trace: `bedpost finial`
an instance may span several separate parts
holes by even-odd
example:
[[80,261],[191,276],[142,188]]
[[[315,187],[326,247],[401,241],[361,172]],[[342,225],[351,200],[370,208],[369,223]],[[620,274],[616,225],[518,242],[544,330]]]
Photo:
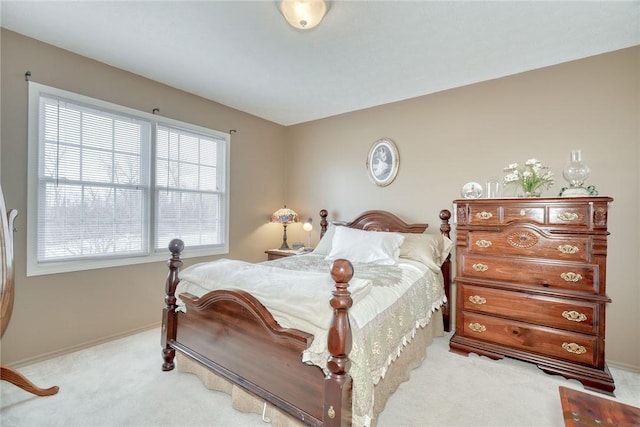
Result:
[[171,240],[168,246],[168,248],[170,251],[172,255],[178,255],[183,251],[184,247],[184,242],[180,239],[174,239],[172,240]]
[[321,218],[320,223],[320,238],[322,239],[327,230],[328,224],[327,217],[329,212],[325,209],[321,209],[323,210],[320,210],[319,214]]
[[333,280],[337,283],[348,283],[352,279],[354,272],[353,266],[350,261],[343,259],[337,259],[332,263],[331,268],[331,276]]
[[440,211],[439,216],[441,220],[440,230],[441,234],[448,238],[450,238],[450,234],[451,228],[449,221],[452,215],[450,211],[446,209],[444,209]]

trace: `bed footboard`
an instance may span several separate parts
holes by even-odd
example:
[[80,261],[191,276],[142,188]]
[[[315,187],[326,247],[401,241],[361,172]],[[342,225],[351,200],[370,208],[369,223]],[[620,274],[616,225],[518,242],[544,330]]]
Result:
[[182,264],[180,254],[184,247],[182,241],[175,239],[168,245],[172,255],[168,262],[169,271],[166,283],[165,307],[163,311],[162,342],[163,371],[173,370],[176,350],[180,352],[261,399],[309,425],[316,426],[351,426],[351,397],[352,385],[349,373],[350,363],[348,357],[352,343],[348,312],[352,304],[347,282],[354,276],[352,264],[345,260],[335,260],[330,273],[337,285],[330,300],[334,313],[328,336],[329,356],[326,375],[319,367],[301,363],[302,353],[311,343],[313,336],[300,330],[283,328],[276,322],[270,312],[252,295],[243,291],[222,290],[210,292],[199,298],[189,294],[179,295],[186,307],[186,313],[176,312],[177,300],[175,293],[178,282],[178,271]]

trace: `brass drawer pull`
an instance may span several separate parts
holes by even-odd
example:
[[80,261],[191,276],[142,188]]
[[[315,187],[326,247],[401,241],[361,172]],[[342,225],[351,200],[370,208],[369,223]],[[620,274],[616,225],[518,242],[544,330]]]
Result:
[[472,295],[474,296],[469,296],[468,300],[472,303],[477,305],[481,305],[486,303],[486,299],[482,297],[477,295]]
[[583,354],[587,352],[586,348],[575,343],[569,343],[565,342],[562,344],[562,348],[568,352],[571,353],[579,355]]
[[579,215],[574,212],[564,212],[560,214],[559,213],[558,217],[560,220],[565,221],[574,221],[578,219],[579,217]]
[[559,275],[564,280],[568,282],[576,282],[581,281],[583,277],[578,273],[570,272],[566,272]]
[[558,251],[564,254],[574,254],[579,252],[579,248],[576,246],[565,244],[566,245],[561,245],[557,247]]
[[481,240],[476,241],[476,245],[481,248],[488,248],[492,246],[492,242],[488,240],[481,239]]
[[327,414],[330,419],[334,419],[336,415],[336,414],[335,410],[332,405],[328,408]]
[[476,213],[476,218],[478,219],[485,220],[489,219],[493,217],[493,214],[489,212],[484,211]]
[[587,320],[587,316],[584,314],[573,310],[571,311],[565,311],[562,313],[562,317],[568,320],[577,322],[581,322]]
[[481,333],[486,331],[486,327],[484,325],[477,323],[470,323],[469,326],[470,329],[475,332]]
[[473,264],[472,267],[475,271],[480,272],[484,272],[488,270],[488,266],[486,264],[476,263],[477,264]]

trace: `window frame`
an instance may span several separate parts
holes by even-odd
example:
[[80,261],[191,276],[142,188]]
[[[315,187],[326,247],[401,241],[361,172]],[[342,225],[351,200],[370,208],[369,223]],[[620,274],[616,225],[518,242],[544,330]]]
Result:
[[[230,133],[223,132],[153,114],[94,98],[30,81],[28,92],[28,156],[27,179],[27,250],[26,275],[33,276],[114,267],[164,261],[170,256],[168,248],[155,249],[156,221],[156,141],[157,126],[167,126],[221,140],[223,155],[216,164],[224,168],[221,174],[223,180],[221,194],[222,206],[219,211],[223,217],[220,231],[223,235],[223,243],[217,245],[190,247],[183,257],[188,258],[229,254],[230,190]],[[97,109],[131,116],[151,123],[151,142],[149,163],[147,167],[150,174],[148,205],[146,210],[148,249],[148,255],[134,256],[118,256],[110,255],[102,259],[95,258],[91,259],[38,262],[37,254],[39,163],[39,120],[39,107],[41,93],[61,98]]]

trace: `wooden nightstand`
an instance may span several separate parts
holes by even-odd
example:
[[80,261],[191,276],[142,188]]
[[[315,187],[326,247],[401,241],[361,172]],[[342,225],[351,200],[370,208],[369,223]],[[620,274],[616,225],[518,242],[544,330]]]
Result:
[[300,255],[305,253],[309,253],[312,249],[306,247],[304,251],[296,250],[292,250],[270,249],[265,251],[269,260],[273,260],[285,257]]

